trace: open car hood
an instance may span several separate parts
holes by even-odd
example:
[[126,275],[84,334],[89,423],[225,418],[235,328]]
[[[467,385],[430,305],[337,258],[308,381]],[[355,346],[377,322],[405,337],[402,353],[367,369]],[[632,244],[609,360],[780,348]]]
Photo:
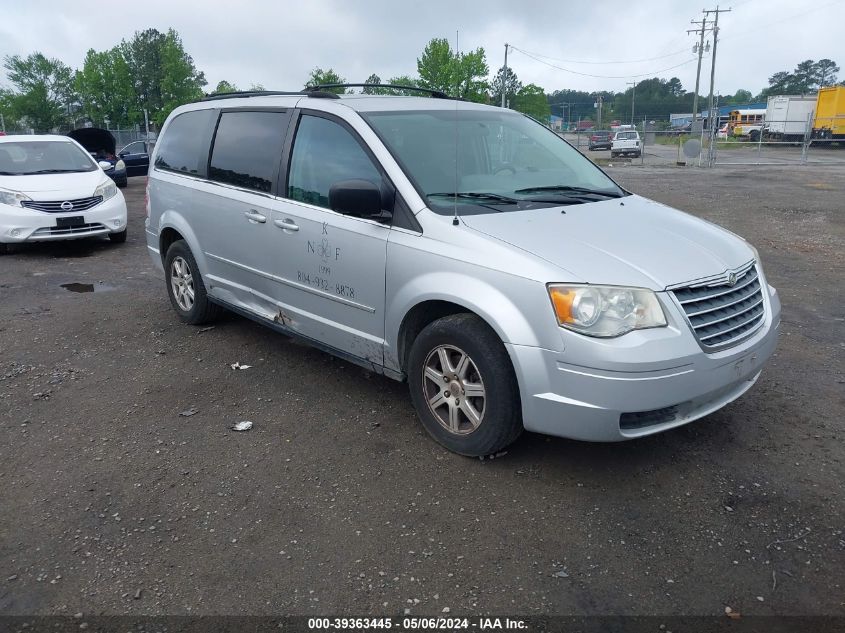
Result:
[[90,128],[78,128],[68,133],[68,136],[81,144],[89,153],[95,153],[102,150],[113,156],[116,150],[116,141],[113,135],[107,130],[100,128]]

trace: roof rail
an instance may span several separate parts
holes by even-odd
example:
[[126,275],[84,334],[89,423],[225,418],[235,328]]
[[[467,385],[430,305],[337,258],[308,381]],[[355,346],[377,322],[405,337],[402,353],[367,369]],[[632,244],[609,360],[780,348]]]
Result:
[[306,87],[303,92],[311,96],[315,92],[321,92],[331,88],[353,88],[357,87],[364,88],[389,88],[401,90],[425,93],[434,98],[443,99],[456,99],[441,91],[411,86],[392,84],[350,83],[338,83],[334,84],[322,84],[310,87]]
[[276,91],[268,91],[264,90],[260,91],[239,91],[208,95],[199,101],[209,101],[233,98],[241,98],[261,96],[292,96],[297,95],[302,96],[304,92]]

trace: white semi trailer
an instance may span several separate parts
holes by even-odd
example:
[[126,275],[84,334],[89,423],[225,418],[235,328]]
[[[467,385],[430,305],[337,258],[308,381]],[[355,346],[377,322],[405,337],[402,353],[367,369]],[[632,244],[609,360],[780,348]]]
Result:
[[815,108],[817,96],[813,95],[784,95],[772,96],[768,98],[763,130],[764,138],[779,141],[801,141],[812,126],[812,116]]

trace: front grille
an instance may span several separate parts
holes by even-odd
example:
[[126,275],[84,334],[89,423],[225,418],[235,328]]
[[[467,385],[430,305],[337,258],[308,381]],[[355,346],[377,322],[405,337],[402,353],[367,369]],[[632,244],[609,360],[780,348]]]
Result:
[[32,236],[59,236],[78,235],[99,232],[107,229],[102,223],[87,223],[66,227],[46,227],[36,230]]
[[[71,213],[84,211],[88,210],[101,203],[103,199],[102,196],[93,196],[85,198],[68,200],[46,201],[23,201],[22,205],[27,208],[50,213]],[[63,209],[61,205],[67,202],[73,205],[71,208]]]
[[755,264],[752,262],[736,272],[736,281],[733,286],[724,281],[713,283],[705,283],[673,290],[675,296],[680,303],[700,344],[705,348],[716,349],[731,346],[750,336],[763,325],[765,311],[762,290]]

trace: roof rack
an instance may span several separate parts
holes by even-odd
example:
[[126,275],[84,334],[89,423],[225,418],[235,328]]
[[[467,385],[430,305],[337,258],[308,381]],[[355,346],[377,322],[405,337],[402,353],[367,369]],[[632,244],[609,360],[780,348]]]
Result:
[[322,84],[310,87],[306,87],[303,92],[311,96],[315,92],[321,92],[331,88],[389,88],[401,90],[425,93],[434,98],[443,99],[455,99],[441,91],[411,86],[392,84],[353,83],[337,83],[335,84]]
[[262,90],[260,91],[237,91],[210,95],[200,100],[201,101],[209,101],[233,98],[241,98],[261,96],[290,96],[297,95],[302,96],[304,92],[276,91],[270,91]]

